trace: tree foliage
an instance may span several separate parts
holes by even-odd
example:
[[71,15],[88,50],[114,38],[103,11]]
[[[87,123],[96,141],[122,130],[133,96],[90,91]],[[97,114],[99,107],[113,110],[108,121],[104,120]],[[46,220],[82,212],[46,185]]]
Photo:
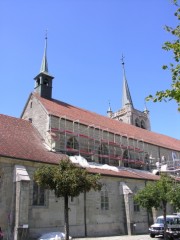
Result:
[[180,208],[180,183],[176,183],[175,179],[170,176],[162,174],[161,173],[160,180],[157,181],[152,183],[147,183],[147,185],[142,190],[138,191],[136,195],[134,196],[134,200],[141,206],[149,211],[153,208],[158,209],[162,209],[163,211],[163,215],[165,220],[164,235],[166,239],[166,211],[167,205],[168,203],[172,205],[178,211]]
[[96,191],[101,189],[100,175],[95,175],[88,173],[86,169],[81,168],[73,163],[68,159],[64,160],[60,161],[59,165],[44,165],[40,167],[35,171],[34,175],[34,179],[38,184],[46,189],[53,190],[57,198],[62,197],[64,198],[64,213],[65,229],[66,239],[69,239],[69,230],[68,199],[70,197],[76,197],[84,192],[89,192],[92,188]]
[[[174,40],[165,42],[163,47],[162,48],[167,51],[172,51],[173,55],[173,62],[168,65],[164,65],[161,67],[165,70],[167,69],[171,71],[172,80],[170,88],[165,90],[159,91],[156,92],[154,96],[150,95],[146,98],[147,101],[152,100],[155,102],[159,101],[160,103],[163,99],[165,101],[169,100],[174,100],[177,102],[178,106],[178,110],[180,111],[180,62],[180,26],[179,24],[175,27],[173,27],[165,26],[165,30],[171,34],[174,38]],[[176,10],[174,14],[178,21],[180,20],[180,7],[178,3],[178,0],[174,0],[174,5],[176,6]]]

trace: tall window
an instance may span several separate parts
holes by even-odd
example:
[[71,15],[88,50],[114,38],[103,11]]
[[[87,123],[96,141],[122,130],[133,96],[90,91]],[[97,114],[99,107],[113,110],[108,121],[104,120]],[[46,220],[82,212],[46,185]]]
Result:
[[[140,212],[140,208],[139,204],[135,201],[134,202],[134,212]],[[133,191],[135,195],[138,191],[138,189],[136,186],[134,190]]]
[[106,186],[104,185],[101,190],[101,210],[109,210],[109,201],[108,192]]
[[45,204],[45,190],[44,188],[39,186],[35,181],[33,184],[33,205],[38,206],[44,206]]

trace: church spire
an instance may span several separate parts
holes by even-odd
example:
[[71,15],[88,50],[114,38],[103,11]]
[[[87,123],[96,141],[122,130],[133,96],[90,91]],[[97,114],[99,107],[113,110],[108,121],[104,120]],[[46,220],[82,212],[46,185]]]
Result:
[[41,65],[40,72],[47,72],[48,74],[48,69],[47,54],[47,32],[46,30],[45,41],[45,45],[43,57]]
[[45,41],[45,45],[43,57],[41,66],[40,71],[40,73],[34,78],[35,82],[35,86],[34,91],[37,93],[42,97],[47,99],[51,99],[52,97],[52,81],[54,77],[50,75],[48,71],[47,54],[47,33],[46,31]]
[[109,106],[107,112],[107,116],[110,117],[111,117],[113,113],[110,105],[110,100],[109,102]]
[[122,59],[123,74],[123,85],[122,100],[122,108],[123,108],[127,105],[131,105],[133,108],[133,104],[131,96],[128,85],[126,78],[124,63],[124,56],[122,56],[122,57],[121,61]]

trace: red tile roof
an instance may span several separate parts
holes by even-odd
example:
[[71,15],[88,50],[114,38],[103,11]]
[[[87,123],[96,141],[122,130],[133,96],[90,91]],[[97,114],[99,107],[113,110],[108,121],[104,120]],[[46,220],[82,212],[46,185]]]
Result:
[[5,115],[0,114],[0,156],[2,156],[20,159],[37,161],[51,163],[58,163],[62,157],[65,157],[65,155],[53,153],[46,149],[40,136],[38,132],[33,126],[31,123],[25,120],[7,116]]
[[114,133],[122,135],[141,140],[148,143],[170,149],[180,151],[180,140],[175,139],[171,137],[136,127],[132,125],[117,121],[90,111],[85,110],[60,101],[54,99],[50,100],[41,97],[37,94],[33,93],[34,96],[41,102],[44,107],[49,113],[55,116],[61,117],[65,117],[71,120],[78,120],[82,123],[88,125],[93,125],[102,129],[107,130]]
[[[61,159],[65,158],[65,154],[55,153],[47,150],[44,145],[43,141],[38,132],[31,123],[25,120],[7,116],[0,114],[0,157],[4,157],[17,159],[31,161],[35,161],[44,163],[48,163],[57,164]],[[109,176],[114,177],[118,177],[138,179],[155,180],[159,179],[159,177],[148,172],[129,169],[123,169],[117,172],[116,171],[100,169],[95,169],[89,168],[88,171],[92,173],[98,173]]]

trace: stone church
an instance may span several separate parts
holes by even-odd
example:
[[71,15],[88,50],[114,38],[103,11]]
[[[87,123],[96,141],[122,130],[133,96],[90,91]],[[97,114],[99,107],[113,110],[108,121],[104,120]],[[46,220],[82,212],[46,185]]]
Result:
[[[179,173],[180,145],[180,140],[151,131],[150,119],[148,110],[140,111],[134,108],[126,77],[124,62],[122,62],[123,70],[122,108],[116,112],[112,111],[110,105],[107,111],[107,116],[102,116],[98,114],[52,98],[52,92],[54,77],[49,73],[47,61],[47,38],[40,71],[34,79],[35,83],[34,91],[29,96],[22,113],[21,118],[16,118],[0,114],[0,121],[0,225],[7,239],[21,240],[26,239],[36,239],[43,233],[54,231],[63,231],[64,219],[63,199],[55,197],[53,192],[39,187],[33,180],[33,174],[36,168],[44,164],[57,164],[69,155],[69,159],[83,167],[86,167],[90,174],[100,173],[103,186],[100,192],[90,192],[69,200],[70,235],[74,237],[118,235],[147,233],[150,224],[157,213],[150,214],[133,201],[134,194],[145,186],[148,181],[154,181],[159,179],[159,171],[169,172],[175,175]],[[174,209],[169,209],[170,214]]]

